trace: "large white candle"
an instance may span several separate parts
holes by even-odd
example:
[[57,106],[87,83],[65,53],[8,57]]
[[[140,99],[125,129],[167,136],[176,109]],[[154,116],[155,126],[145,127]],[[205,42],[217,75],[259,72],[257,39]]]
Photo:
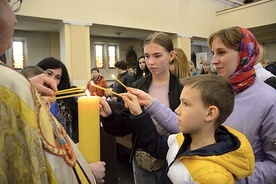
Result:
[[100,123],[99,102],[99,97],[97,96],[86,96],[82,97],[79,97],[78,101],[79,123],[79,148],[81,152],[85,158],[89,163],[97,161],[100,161]]

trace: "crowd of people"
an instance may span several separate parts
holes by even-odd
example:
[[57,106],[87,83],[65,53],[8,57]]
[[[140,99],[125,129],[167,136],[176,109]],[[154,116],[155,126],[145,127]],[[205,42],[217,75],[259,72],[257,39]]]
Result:
[[[132,144],[131,159],[135,183],[217,183],[234,183],[245,184],[254,183],[272,184],[276,182],[276,133],[276,117],[275,64],[260,59],[260,50],[257,40],[248,29],[241,27],[232,27],[214,32],[209,37],[207,42],[213,54],[212,61],[203,61],[201,71],[197,70],[193,62],[189,61],[182,48],[174,48],[172,40],[166,33],[158,32],[151,34],[144,42],[143,47],[144,55],[138,58],[136,69],[128,70],[126,61],[118,61],[115,65],[118,75],[111,89],[122,96],[111,96],[110,100],[116,103],[123,103],[125,107],[120,113],[110,108],[105,91],[94,86],[93,83],[107,89],[107,83],[98,68],[91,68],[91,77],[88,81],[86,87],[90,94],[100,97],[100,112],[103,129],[114,136],[124,136],[132,133]],[[19,73],[0,62],[0,102],[1,118],[0,122],[1,142],[0,156],[4,159],[0,163],[0,183],[104,183],[106,162],[100,161],[88,163],[78,149],[78,103],[75,97],[56,100],[45,98],[54,96],[56,91],[74,88],[66,67],[62,61],[52,57],[47,57],[38,62],[37,66],[27,66]],[[17,20],[8,0],[0,0],[0,56],[11,47],[13,30]],[[215,72],[211,70],[211,65],[215,67]],[[121,83],[127,86],[127,90]]]

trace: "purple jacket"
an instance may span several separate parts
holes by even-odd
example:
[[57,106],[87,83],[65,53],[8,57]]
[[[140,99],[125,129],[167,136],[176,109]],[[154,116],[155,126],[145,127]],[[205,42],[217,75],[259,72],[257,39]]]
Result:
[[149,105],[146,109],[148,112],[158,123],[160,125],[165,129],[174,134],[179,133],[179,127],[177,123],[177,117],[175,113],[169,108],[165,105],[160,103],[156,98],[153,103]]
[[224,125],[228,125],[245,134],[249,140],[253,149],[255,157],[255,170],[253,174],[245,179],[239,181],[240,184],[256,184],[263,184],[276,183],[276,90],[266,84],[258,79],[257,78],[253,85],[248,88],[244,91],[239,93],[235,96],[235,104],[234,109],[232,113],[228,118],[224,124]]

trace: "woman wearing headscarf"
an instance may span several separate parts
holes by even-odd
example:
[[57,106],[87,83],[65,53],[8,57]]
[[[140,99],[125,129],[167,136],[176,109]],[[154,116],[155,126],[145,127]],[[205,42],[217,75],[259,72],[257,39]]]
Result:
[[208,44],[212,51],[213,55],[212,63],[215,67],[218,74],[228,78],[234,89],[235,93],[235,105],[232,113],[224,124],[232,127],[240,131],[246,135],[252,146],[255,157],[255,170],[253,174],[245,179],[238,182],[241,183],[256,183],[260,184],[275,183],[276,179],[276,132],[276,91],[272,88],[256,77],[254,66],[260,54],[260,50],[256,39],[250,31],[244,28],[238,27],[232,27],[212,33],[208,39]]

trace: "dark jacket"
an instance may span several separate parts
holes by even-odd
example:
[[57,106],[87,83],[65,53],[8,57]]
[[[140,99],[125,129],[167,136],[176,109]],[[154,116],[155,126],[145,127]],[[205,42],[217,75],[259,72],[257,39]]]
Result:
[[276,76],[276,62],[274,62],[269,64],[264,68],[269,71],[274,75]]
[[[126,72],[119,75],[118,78],[123,84],[127,86],[131,86],[134,81],[134,79],[132,75],[130,75],[126,70]],[[126,92],[126,91],[125,87],[120,84],[116,81],[115,80],[113,87],[113,91],[117,92],[118,93],[122,93]]]
[[265,83],[269,85],[275,89],[276,89],[276,77],[273,76],[269,78],[264,81]]
[[[112,109],[112,113],[109,117],[105,118],[101,117],[102,122],[104,130],[105,130],[109,133],[115,136],[124,136],[133,133],[133,128],[131,124],[130,115],[131,115],[130,111],[126,108],[124,110],[120,112],[120,113]],[[170,107],[173,111],[177,108],[180,103],[180,102],[179,98],[183,87],[180,83],[178,77],[172,74],[170,74],[169,88],[169,92],[168,94]],[[150,73],[149,75],[134,82],[132,85],[133,88],[137,88],[142,90],[146,92],[148,92],[148,90],[152,81],[152,76]],[[136,150],[135,149],[140,146],[135,144],[136,137],[134,133],[132,139],[133,145],[132,150]]]
[[[119,75],[118,78],[122,83],[128,87],[129,86],[131,86],[134,81],[134,77],[131,75],[126,71],[126,72]],[[115,80],[113,87],[113,91],[115,91],[117,93],[122,93],[126,92],[126,91],[125,87],[120,84],[116,81]],[[121,97],[117,97],[117,102],[121,102],[122,100],[122,98]]]

